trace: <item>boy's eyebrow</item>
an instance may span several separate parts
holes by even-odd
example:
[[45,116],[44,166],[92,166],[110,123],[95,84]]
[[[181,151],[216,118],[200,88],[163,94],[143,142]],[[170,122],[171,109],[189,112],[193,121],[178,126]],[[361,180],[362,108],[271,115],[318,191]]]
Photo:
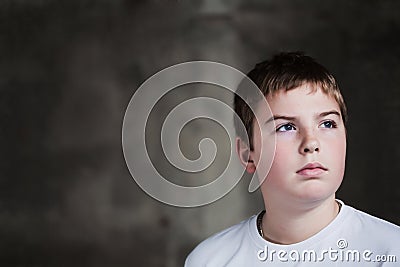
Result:
[[[281,115],[274,115],[265,122],[268,123],[272,121],[280,119],[294,121],[296,120],[296,117],[293,117]],[[330,115],[336,115],[340,117],[341,116],[339,112],[335,110],[330,110],[332,111],[328,111],[320,113],[318,116],[320,118]]]
[[274,115],[265,122],[268,123],[272,121],[280,119],[289,120],[296,120],[296,117],[293,117],[281,115]]
[[329,111],[320,113],[318,117],[324,117],[332,114],[334,115],[338,115],[336,116],[341,117],[341,116],[339,112],[335,110],[333,110]]

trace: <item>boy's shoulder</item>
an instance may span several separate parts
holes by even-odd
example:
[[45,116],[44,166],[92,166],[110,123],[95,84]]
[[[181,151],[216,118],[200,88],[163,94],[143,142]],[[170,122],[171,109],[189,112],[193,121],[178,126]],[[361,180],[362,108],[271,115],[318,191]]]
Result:
[[380,235],[380,236],[384,235],[399,236],[400,239],[400,226],[372,215],[360,210],[350,207],[349,208],[353,214],[351,227],[361,229],[367,232],[371,231],[368,235]]
[[[340,201],[342,205],[342,209],[338,216],[329,225],[313,236],[302,242],[290,245],[285,245],[285,250],[308,251],[311,249],[322,251],[329,247],[334,247],[339,241],[343,241],[347,244],[346,248],[353,250],[366,251],[371,251],[378,255],[396,255],[400,258],[400,227],[394,224],[346,205]],[[262,263],[257,258],[258,252],[267,245],[269,249],[279,251],[283,246],[266,241],[259,236],[256,224],[257,216],[255,215],[248,219],[215,234],[200,243],[188,256],[185,262],[185,266],[225,266],[228,264],[231,266],[257,266]]]
[[337,242],[341,241],[344,242],[346,250],[353,250],[361,252],[359,253],[366,252],[371,253],[370,258],[367,254],[367,258],[371,259],[372,261],[377,260],[383,255],[385,257],[393,257],[399,259],[400,255],[400,227],[392,223],[351,207],[347,207],[350,215],[344,222],[342,226],[339,226],[337,238],[339,238]]
[[217,263],[219,259],[226,261],[226,259],[233,257],[238,250],[242,247],[244,242],[248,242],[250,226],[253,223],[255,223],[256,215],[254,215],[247,219],[239,223],[217,233],[211,236],[200,243],[196,247],[188,256],[185,263],[185,266],[192,266],[191,262],[192,263],[198,264],[203,261],[208,262],[211,260]]

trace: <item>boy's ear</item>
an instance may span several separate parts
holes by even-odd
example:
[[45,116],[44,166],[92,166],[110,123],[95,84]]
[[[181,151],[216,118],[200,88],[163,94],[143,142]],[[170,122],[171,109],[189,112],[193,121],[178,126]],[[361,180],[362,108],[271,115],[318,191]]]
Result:
[[236,137],[236,150],[240,160],[242,164],[245,168],[247,173],[253,174],[256,170],[256,165],[252,156],[250,149],[246,143],[242,141],[239,137]]

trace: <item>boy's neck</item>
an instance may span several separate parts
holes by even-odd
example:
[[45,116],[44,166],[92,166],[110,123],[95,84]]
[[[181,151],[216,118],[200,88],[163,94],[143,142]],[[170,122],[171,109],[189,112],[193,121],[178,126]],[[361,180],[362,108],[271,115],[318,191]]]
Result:
[[279,244],[294,244],[306,240],[320,231],[330,223],[337,215],[340,209],[339,205],[335,200],[335,195],[323,201],[306,205],[292,206],[288,207],[282,206],[282,202],[277,205],[270,202],[266,203],[266,213],[263,218],[262,223],[262,227],[264,238],[271,242]]

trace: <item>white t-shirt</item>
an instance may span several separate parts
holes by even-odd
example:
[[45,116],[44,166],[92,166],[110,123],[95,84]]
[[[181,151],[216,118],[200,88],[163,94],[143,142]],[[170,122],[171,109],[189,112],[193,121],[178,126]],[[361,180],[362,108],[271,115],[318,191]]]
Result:
[[269,242],[263,239],[259,234],[256,223],[257,215],[214,235],[202,242],[190,253],[185,262],[185,267],[197,267],[204,266],[211,267],[234,266],[323,266],[400,266],[400,227],[345,205],[342,201],[338,201],[343,205],[340,212],[330,224],[313,236],[301,242],[289,245],[281,245]]

